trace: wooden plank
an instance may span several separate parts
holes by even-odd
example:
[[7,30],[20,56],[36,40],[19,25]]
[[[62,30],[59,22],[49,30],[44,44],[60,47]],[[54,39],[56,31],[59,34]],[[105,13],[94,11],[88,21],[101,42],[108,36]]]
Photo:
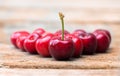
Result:
[[[1,67],[18,68],[46,68],[63,69],[61,68],[68,69],[107,69],[120,68],[120,60],[119,56],[120,50],[120,43],[119,36],[120,36],[118,31],[119,31],[120,26],[113,26],[115,25],[108,26],[104,26],[101,25],[97,26],[84,26],[84,28],[89,28],[93,30],[97,27],[97,28],[100,27],[106,28],[110,30],[111,28],[112,38],[112,42],[110,47],[111,48],[107,50],[110,52],[103,54],[97,54],[90,56],[91,55],[85,56],[84,56],[81,58],[75,59],[71,61],[57,61],[51,58],[44,58],[38,55],[31,55],[25,52],[22,52],[22,51],[15,48],[11,47],[11,45],[7,45],[1,44],[0,51],[0,61]],[[70,30],[71,30],[71,27],[70,26],[66,27]],[[77,26],[77,28],[81,28],[81,26]],[[51,28],[51,30],[54,30],[54,28]],[[87,29],[85,30],[89,31],[91,30]],[[49,27],[48,29],[50,29]],[[72,29],[74,29],[73,27]]]
[[[50,11],[53,9],[50,10],[48,9],[29,9],[25,8],[27,9],[23,8],[25,9],[1,9],[0,12],[0,23],[8,24],[9,22],[9,24],[14,23],[18,23],[22,22],[20,23],[31,22],[39,22],[41,23],[50,22],[48,23],[53,22],[57,22],[59,18],[58,17],[58,12],[61,11],[56,9],[54,10],[53,8],[54,11]],[[86,9],[83,8],[79,9],[64,9],[62,10],[65,15],[65,19],[67,23],[78,23],[76,24],[85,23],[120,23],[120,13],[119,9],[112,9],[114,10],[108,9]]]
[[42,23],[49,22],[56,22],[56,20],[58,17],[58,12],[60,11],[64,13],[65,13],[66,18],[66,22],[73,23],[79,23],[77,24],[84,23],[116,23],[116,24],[120,23],[120,6],[119,4],[120,0],[104,0],[100,1],[92,0],[91,1],[85,0],[75,0],[77,1],[71,0],[67,1],[61,0],[54,1],[40,0],[10,0],[12,1],[6,0],[1,0],[0,3],[0,23],[8,24],[12,23],[27,22],[38,22]]
[[82,75],[83,76],[119,76],[120,75],[119,70],[114,70],[116,69],[112,70],[105,70],[101,69],[97,70],[74,70],[68,69],[70,70],[60,69],[62,70],[58,69],[60,70],[56,69],[9,69],[3,68],[5,69],[0,69],[0,75],[3,76],[9,76],[7,75],[12,76],[29,76],[27,75],[32,76],[42,76],[40,75],[45,76],[77,76],[75,75],[80,76]]
[[79,0],[73,1],[75,0],[68,0],[70,1],[66,0],[68,1],[60,0],[55,1],[57,0],[50,1],[46,0],[9,0],[11,1],[7,0],[1,0],[0,2],[0,6],[3,6],[17,8],[15,7],[19,8],[17,7],[22,7],[27,8],[25,7],[29,8],[34,7],[39,7],[37,8],[42,7],[52,8],[50,7],[57,8],[72,7],[74,8],[79,7],[83,7],[87,8],[85,7],[89,8],[87,7],[92,8],[120,8],[120,4],[119,6],[120,0],[113,0],[115,1],[111,0],[96,0],[98,1],[94,0],[89,1],[87,0]]

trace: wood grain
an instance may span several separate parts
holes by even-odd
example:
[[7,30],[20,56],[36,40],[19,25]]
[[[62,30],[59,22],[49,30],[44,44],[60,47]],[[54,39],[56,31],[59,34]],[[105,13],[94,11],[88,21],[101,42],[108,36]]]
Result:
[[5,69],[0,69],[0,75],[5,76],[9,76],[7,75],[12,76],[19,76],[17,75],[22,76],[29,76],[27,75],[32,76],[41,76],[39,75],[48,76],[77,76],[75,75],[79,76],[83,75],[81,76],[119,76],[120,75],[119,70],[114,70],[116,69],[110,70],[105,70],[101,69],[97,70],[93,69],[95,70],[85,70],[87,69],[80,70],[76,70],[68,69],[70,70],[61,69],[57,70],[59,69],[17,69],[19,68],[15,69],[9,69],[3,68]]
[[40,0],[9,0],[1,0],[0,3],[0,23],[7,24],[14,23],[25,22],[38,22],[42,23],[51,22],[56,22],[56,18],[58,17],[58,12],[60,11],[64,13],[66,17],[66,22],[73,23],[95,23],[93,24],[100,23],[113,23],[117,24],[120,23],[120,4],[119,6],[120,0],[102,0],[90,0],[92,1],[84,0],[75,0],[77,1],[71,0],[67,1],[61,0],[56,0],[58,1],[52,0],[54,1]]
[[[112,25],[108,27],[111,29],[112,33],[112,42],[110,48],[108,49],[108,53],[102,54],[97,54],[90,56],[91,55],[85,56],[83,56],[82,58],[74,59],[70,60],[72,61],[57,61],[52,58],[44,58],[39,55],[31,55],[26,52],[22,52],[21,50],[15,48],[10,45],[1,44],[0,51],[0,61],[1,67],[18,68],[45,68],[64,69],[62,68],[67,69],[115,69],[120,68],[120,42],[119,38],[120,36],[118,32],[116,32],[120,30],[119,29],[120,26],[118,26]],[[91,29],[94,29],[95,27],[96,26],[91,26]],[[89,26],[84,26],[84,28],[86,28]],[[99,28],[101,26],[100,24]],[[79,25],[78,27],[80,27]],[[104,25],[103,27],[105,27]]]
[[[118,76],[120,75],[119,71],[120,65],[120,57],[119,53],[120,49],[120,39],[119,41],[120,35],[119,31],[120,25],[120,0],[74,0],[65,0],[55,0],[51,1],[47,0],[0,0],[0,76],[28,76],[37,76],[41,75],[50,76],[71,76],[75,75],[80,76]],[[18,50],[12,47],[11,46],[9,39],[11,34],[15,31],[20,30],[27,30],[31,32],[35,29],[39,27],[41,27],[49,31],[55,32],[60,27],[56,26],[55,27],[51,29],[52,25],[59,25],[59,19],[57,14],[60,10],[62,12],[66,15],[65,16],[66,25],[70,26],[66,26],[67,30],[72,31],[77,28],[81,28],[86,30],[89,31],[93,31],[93,29],[99,28],[103,28],[109,30],[112,34],[112,42],[109,51],[111,51],[110,53],[91,56],[85,56],[82,58],[73,61],[65,62],[58,62],[58,63],[57,67],[56,67],[56,63],[52,68],[56,68],[57,68],[57,69],[29,69],[32,68],[42,68],[47,67],[45,68],[50,68],[52,67],[45,66],[43,62],[43,65],[41,61],[45,62],[46,61],[51,62],[47,64],[53,65],[55,64],[49,64],[52,62],[57,62],[52,59],[46,58],[41,58],[41,56],[35,55],[31,55],[25,52],[21,52],[21,50]],[[73,68],[75,69],[60,69],[58,70],[58,68],[63,68],[65,66],[60,66],[59,67],[60,63],[63,63],[63,65],[67,65],[65,64],[68,63],[67,68]],[[80,67],[82,65],[79,65],[80,63],[88,64],[89,62],[90,61],[96,62],[92,64],[87,65]],[[74,68],[75,66],[74,64],[78,65],[77,67],[79,67],[76,69]],[[99,62],[103,65],[97,65],[98,63],[97,62]],[[104,68],[102,69],[94,69],[96,68]],[[90,70],[88,67],[92,66]],[[30,68],[28,69],[22,69],[24,68]],[[86,26],[81,26],[81,25],[85,25]],[[13,68],[17,68],[18,69],[13,69]],[[111,54],[113,55],[111,58]],[[35,65],[37,66],[33,66],[33,64]],[[88,68],[86,69],[82,69],[84,68]],[[95,59],[98,58],[98,60]],[[44,67],[40,67],[43,66],[44,65]],[[45,26],[40,26],[43,25]],[[108,25],[110,26],[105,26]],[[40,63],[39,65],[37,64]],[[114,68],[116,69],[111,69]]]

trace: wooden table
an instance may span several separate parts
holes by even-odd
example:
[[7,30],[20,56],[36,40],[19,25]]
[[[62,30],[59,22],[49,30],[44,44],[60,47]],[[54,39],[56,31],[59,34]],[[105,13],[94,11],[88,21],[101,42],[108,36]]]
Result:
[[[86,30],[88,31],[92,31],[95,29],[99,28],[103,28],[109,30],[114,38],[112,38],[112,40],[111,47],[118,46],[120,47],[120,29],[119,31],[120,27],[120,0],[113,0],[115,1],[109,0],[100,1],[90,0],[92,1],[84,0],[79,0],[73,1],[75,0],[69,0],[69,2],[64,0],[50,1],[44,0],[19,0],[21,1],[15,0],[1,0],[0,3],[0,44],[10,44],[10,39],[9,41],[10,36],[14,31],[21,30],[27,30],[31,32],[36,28],[41,27],[47,30],[48,31],[54,32],[60,28],[61,27],[60,24],[58,16],[58,12],[60,11],[64,13],[65,15],[65,28],[70,31],[72,30],[72,31],[77,28],[81,28]],[[80,76],[118,76],[120,75],[119,71],[120,69],[119,68],[109,69],[34,69],[12,68],[4,67],[0,66],[0,76],[38,76],[42,75],[49,76],[71,76],[75,75]],[[118,42],[114,45],[113,46],[113,42]]]
[[[79,75],[82,76],[80,75],[85,76],[102,76],[100,75],[105,76],[119,76],[119,68],[109,69],[31,69],[29,68],[25,69],[21,68],[17,68],[13,67],[15,68],[10,68],[6,66],[5,68],[5,66],[1,66],[0,71],[0,75],[6,76],[10,75],[15,76],[17,75],[20,76],[18,75],[22,76],[20,75],[24,76],[29,75],[33,76],[40,75],[44,75],[49,76],[47,75],[56,76],[65,76],[63,75],[68,76],[78,75],[79,76]],[[87,27],[92,28],[90,29],[86,29],[87,31],[91,31],[95,29],[96,28],[101,27],[99,28],[104,28],[110,30],[110,31],[112,35],[112,42],[110,47],[114,47],[116,46],[120,47],[120,43],[119,36],[120,38],[120,33],[118,32],[120,27],[119,25],[96,25],[98,26],[94,25],[90,25],[80,26],[77,25],[73,26],[67,26],[67,28],[74,27],[71,29],[78,27],[85,29]],[[9,38],[9,35],[8,35],[6,39]],[[9,29],[5,27],[4,27],[4,29]],[[120,60],[119,58],[118,56],[118,60]],[[69,30],[71,30],[70,28]],[[120,51],[119,49],[118,51]]]
[[105,70],[101,69],[95,70],[96,69],[91,70],[90,69],[88,70],[84,70],[86,69],[82,70],[66,69],[68,70],[62,69],[2,69],[4,68],[0,69],[0,75],[3,76],[29,76],[27,75],[32,76],[41,76],[39,75],[46,76],[119,76],[120,75],[119,70],[114,69],[112,70],[107,70],[109,69]]

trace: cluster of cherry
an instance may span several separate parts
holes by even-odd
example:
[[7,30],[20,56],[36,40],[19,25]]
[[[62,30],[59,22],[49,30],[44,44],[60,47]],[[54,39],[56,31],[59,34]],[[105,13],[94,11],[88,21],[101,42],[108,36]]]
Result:
[[91,55],[97,53],[103,53],[107,52],[107,48],[108,49],[111,42],[111,35],[109,31],[102,29],[98,29],[96,30],[92,33],[88,33],[85,31],[81,29],[78,29],[71,33],[66,30],[64,30],[64,24],[63,17],[64,17],[60,12],[60,17],[62,24],[62,30],[60,30],[54,33],[46,32],[44,29],[40,28],[37,29],[33,31],[34,32],[30,34],[29,32],[25,31],[20,31],[14,32],[11,36],[11,41],[14,46],[18,48],[28,52],[32,54],[35,53],[37,53],[44,57],[51,57],[51,56],[57,60],[68,60],[72,57],[78,58],[79,57],[83,54],[87,55]]

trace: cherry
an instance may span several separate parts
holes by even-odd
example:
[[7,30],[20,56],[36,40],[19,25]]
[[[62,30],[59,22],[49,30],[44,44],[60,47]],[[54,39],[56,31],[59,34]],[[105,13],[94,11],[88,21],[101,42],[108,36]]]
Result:
[[57,60],[69,60],[73,54],[74,52],[74,45],[73,41],[69,38],[65,38],[64,35],[64,19],[63,21],[64,15],[61,13],[59,13],[60,19],[61,19],[62,27],[62,37],[58,36],[55,37],[51,39],[49,45],[49,49],[51,56]]
[[97,42],[97,47],[96,52],[99,53],[103,53],[107,52],[107,48],[108,49],[110,44],[110,40],[107,34],[103,32],[98,32],[96,33],[92,33],[96,36]]
[[94,31],[94,34],[99,32],[103,32],[107,34],[110,40],[111,43],[111,35],[109,31],[104,29],[98,29]]
[[82,34],[79,36],[80,40],[81,38],[83,43],[84,49],[83,50],[83,54],[90,55],[94,54],[96,50],[97,46],[97,40],[94,34],[90,33],[86,33]]
[[72,34],[76,36],[78,36],[87,32],[81,29],[76,29],[78,30],[75,30]]
[[78,37],[71,34],[67,35],[66,34],[66,38],[71,38],[74,44],[75,49],[74,47],[75,50],[73,56],[73,57],[77,58],[81,56],[83,49],[83,45],[82,40]]
[[51,39],[54,35],[51,33],[44,33],[43,37],[38,39],[36,43],[36,49],[38,53],[39,54],[44,57],[50,57],[51,56],[49,52],[48,45],[49,47],[49,43]]
[[34,30],[33,33],[37,33],[37,34],[41,35],[46,32],[45,31],[45,30],[41,28],[38,28]]
[[18,48],[24,51],[25,51],[23,44],[24,44],[24,40],[29,36],[25,35],[26,36],[22,35],[24,36],[19,36],[17,39],[16,43]]
[[[62,35],[62,30],[59,30],[54,33],[55,36]],[[66,30],[64,30],[64,35],[70,34],[71,33]]]
[[11,43],[16,47],[18,48],[16,42],[17,38],[20,36],[25,35],[23,36],[28,35],[30,34],[26,31],[17,31],[12,34],[10,40],[11,38]]
[[50,52],[51,56],[57,60],[69,60],[72,56],[74,52],[74,44],[72,40],[71,39],[67,39],[61,40],[61,37],[57,36],[59,37],[55,37],[50,40],[49,47]]
[[38,39],[39,37],[40,39],[40,35],[39,35],[35,33],[34,33],[30,35],[25,39],[24,44],[24,46],[25,50],[32,54],[38,53],[37,52],[35,46],[35,44]]

